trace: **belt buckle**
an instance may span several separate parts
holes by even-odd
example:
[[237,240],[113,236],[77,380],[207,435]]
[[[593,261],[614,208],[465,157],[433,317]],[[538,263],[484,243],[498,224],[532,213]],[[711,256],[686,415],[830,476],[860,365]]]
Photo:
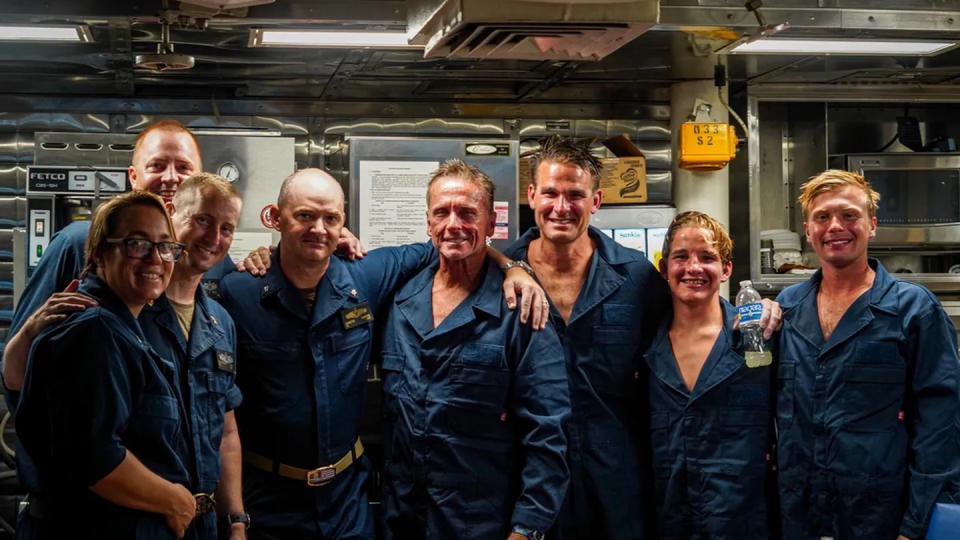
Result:
[[326,484],[333,480],[336,475],[336,470],[334,466],[329,465],[314,469],[308,472],[307,475],[306,481],[309,486],[321,486]]
[[213,494],[202,493],[193,494],[196,502],[196,515],[204,515],[215,510],[215,500]]

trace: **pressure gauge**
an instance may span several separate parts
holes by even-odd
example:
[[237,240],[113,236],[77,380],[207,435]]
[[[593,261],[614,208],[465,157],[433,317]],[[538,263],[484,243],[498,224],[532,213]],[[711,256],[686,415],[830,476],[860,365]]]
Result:
[[217,173],[228,181],[232,183],[236,182],[239,178],[240,174],[239,168],[235,164],[231,162],[226,162],[221,164],[217,170]]

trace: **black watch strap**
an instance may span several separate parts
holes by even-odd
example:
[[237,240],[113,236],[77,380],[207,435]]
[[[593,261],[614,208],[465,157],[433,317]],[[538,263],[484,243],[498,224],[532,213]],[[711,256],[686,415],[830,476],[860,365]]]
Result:
[[230,526],[237,523],[243,523],[248,530],[251,524],[251,519],[249,514],[244,512],[245,513],[232,513],[227,515],[227,521]]

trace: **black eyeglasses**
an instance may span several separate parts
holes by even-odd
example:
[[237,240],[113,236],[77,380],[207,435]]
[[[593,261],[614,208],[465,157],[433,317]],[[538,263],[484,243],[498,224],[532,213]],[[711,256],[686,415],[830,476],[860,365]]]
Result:
[[126,257],[143,259],[147,258],[151,255],[154,248],[156,248],[161,260],[167,262],[175,262],[180,258],[184,251],[186,246],[182,243],[169,241],[155,242],[145,239],[131,238],[109,238],[104,241],[109,244],[122,244]]

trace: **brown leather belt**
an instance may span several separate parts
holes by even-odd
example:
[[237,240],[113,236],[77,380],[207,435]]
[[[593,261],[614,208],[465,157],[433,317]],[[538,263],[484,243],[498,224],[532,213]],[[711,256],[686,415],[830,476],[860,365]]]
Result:
[[281,463],[277,463],[268,457],[243,449],[243,461],[249,465],[268,472],[275,472],[279,475],[287,478],[304,481],[310,486],[321,486],[327,484],[353,464],[363,455],[364,449],[361,442],[358,438],[353,447],[340,459],[335,463],[313,469],[305,469],[291,466]]

